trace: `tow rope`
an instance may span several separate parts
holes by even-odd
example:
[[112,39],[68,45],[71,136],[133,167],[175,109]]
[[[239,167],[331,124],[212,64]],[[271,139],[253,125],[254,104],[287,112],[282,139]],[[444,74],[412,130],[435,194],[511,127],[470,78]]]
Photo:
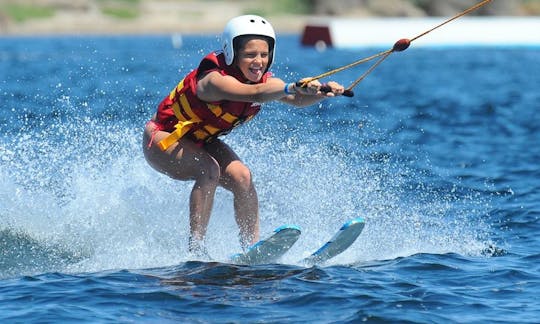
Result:
[[[406,50],[410,45],[414,41],[439,28],[455,20],[468,14],[473,11],[478,9],[483,6],[492,1],[493,0],[484,0],[456,15],[450,18],[430,29],[410,39],[404,38],[397,41],[393,46],[393,47],[387,50],[343,66],[329,71],[316,76],[304,79],[296,83],[298,86],[305,87],[309,82],[323,78],[370,61],[374,59],[379,58],[374,64],[348,87],[344,91],[343,96],[352,97],[354,96],[353,88],[363,80],[379,65],[391,54],[394,52],[400,52]],[[323,85],[320,91],[327,92],[332,91],[329,87]]]

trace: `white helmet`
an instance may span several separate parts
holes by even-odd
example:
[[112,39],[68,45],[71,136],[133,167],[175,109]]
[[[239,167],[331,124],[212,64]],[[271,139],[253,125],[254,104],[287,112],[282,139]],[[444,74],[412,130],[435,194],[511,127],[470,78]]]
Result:
[[227,65],[231,65],[233,63],[235,54],[234,49],[234,39],[239,36],[248,35],[259,35],[268,37],[271,40],[269,44],[269,60],[267,70],[269,69],[273,61],[275,45],[275,33],[273,28],[267,20],[257,15],[243,15],[231,19],[225,26],[222,36],[222,47]]

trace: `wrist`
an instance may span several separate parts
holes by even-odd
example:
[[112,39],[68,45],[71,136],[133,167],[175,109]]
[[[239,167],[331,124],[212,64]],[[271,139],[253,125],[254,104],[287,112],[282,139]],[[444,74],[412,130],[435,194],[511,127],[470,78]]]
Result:
[[296,88],[295,83],[286,83],[284,89],[284,93],[288,95],[295,94],[296,92]]

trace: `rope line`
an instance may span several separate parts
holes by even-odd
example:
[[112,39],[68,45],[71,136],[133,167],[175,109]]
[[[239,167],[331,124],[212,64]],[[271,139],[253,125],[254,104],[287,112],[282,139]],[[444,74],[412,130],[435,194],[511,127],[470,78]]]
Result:
[[493,0],[484,0],[460,13],[451,18],[432,28],[422,33],[415,37],[410,40],[411,42],[429,33],[434,30],[439,28],[455,20],[468,14],[473,11],[478,9],[483,6],[492,1]]
[[368,57],[358,60],[354,62],[310,78],[304,79],[301,83],[302,86],[306,86],[310,81],[318,80],[356,66],[370,61],[374,59],[379,58],[372,66],[349,86],[346,90],[350,92],[352,97],[352,89],[363,80],[379,65],[392,53],[395,52],[403,51],[409,47],[410,43],[443,26],[478,9],[483,6],[492,1],[493,0],[483,0],[475,5],[450,18],[430,29],[410,39],[401,39],[396,42],[392,48]]

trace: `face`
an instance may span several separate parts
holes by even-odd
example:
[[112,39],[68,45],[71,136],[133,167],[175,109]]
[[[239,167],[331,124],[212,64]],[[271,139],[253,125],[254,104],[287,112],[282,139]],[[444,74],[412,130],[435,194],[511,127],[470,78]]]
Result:
[[238,51],[236,64],[246,78],[252,82],[258,82],[262,78],[263,74],[267,67],[269,62],[269,47],[266,40],[254,38],[247,41],[242,48]]

